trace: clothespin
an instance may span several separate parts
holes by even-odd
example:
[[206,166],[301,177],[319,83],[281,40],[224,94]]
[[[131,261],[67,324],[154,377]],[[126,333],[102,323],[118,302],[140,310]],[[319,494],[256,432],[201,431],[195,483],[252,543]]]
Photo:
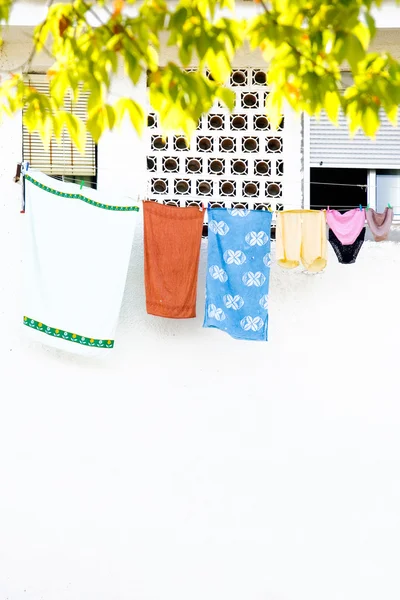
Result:
[[368,211],[370,207],[369,204],[367,204],[366,209]]
[[327,206],[327,212],[331,211],[330,210],[330,206]]
[[14,178],[14,182],[17,183],[20,181],[21,173],[21,163],[18,163],[16,168],[16,172]]
[[362,205],[360,203],[359,208],[361,212],[363,209]]
[[81,180],[80,187],[80,189],[81,191],[84,185],[84,180]]
[[21,174],[24,175],[28,172],[29,166],[29,162],[25,161],[21,162]]
[[[25,179],[23,179],[22,184],[22,203],[20,213],[23,214],[25,213]],[[21,171],[22,175],[24,175],[28,172],[29,166],[29,162],[26,161],[21,163]]]
[[388,204],[388,208],[392,208],[391,204],[389,202]]

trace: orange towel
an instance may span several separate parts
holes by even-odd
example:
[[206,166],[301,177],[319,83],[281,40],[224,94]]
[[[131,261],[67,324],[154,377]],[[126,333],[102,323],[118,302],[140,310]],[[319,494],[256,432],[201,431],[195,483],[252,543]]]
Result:
[[196,207],[180,208],[148,201],[143,203],[144,213],[144,264],[145,274],[146,308],[148,313],[157,316],[172,318],[191,318],[196,316],[196,302],[198,270],[203,220],[203,211]]

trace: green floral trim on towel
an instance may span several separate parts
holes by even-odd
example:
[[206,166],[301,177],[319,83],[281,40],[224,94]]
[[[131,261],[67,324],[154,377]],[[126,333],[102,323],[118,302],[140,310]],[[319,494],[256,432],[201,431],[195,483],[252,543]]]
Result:
[[51,336],[72,342],[91,347],[106,348],[110,349],[114,347],[114,340],[105,340],[89,338],[73,333],[47,326],[41,322],[29,318],[24,315],[24,325],[47,334]]
[[68,198],[77,199],[85,202],[93,206],[104,209],[114,211],[139,211],[139,207],[135,206],[118,206],[103,204],[90,199],[80,194],[74,194],[62,192],[46,186],[35,180],[29,175],[25,174],[25,179],[38,187],[43,190],[53,194],[64,198]]

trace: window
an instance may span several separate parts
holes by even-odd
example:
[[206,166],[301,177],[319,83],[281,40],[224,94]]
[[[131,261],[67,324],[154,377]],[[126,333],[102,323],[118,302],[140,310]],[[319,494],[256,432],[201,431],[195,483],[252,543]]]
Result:
[[331,168],[330,168],[310,168],[310,208],[318,210],[329,207],[344,212],[360,205],[364,207],[369,206],[379,212],[383,212],[388,205],[392,206],[394,213],[394,220],[398,222],[400,218],[400,169],[394,169]]
[[352,73],[349,71],[342,71],[341,74],[342,78],[342,82],[341,89],[344,90],[353,85],[354,85],[354,81]]
[[329,207],[342,211],[348,210],[361,205],[365,207],[369,203],[368,192],[368,169],[324,168],[310,168],[310,208],[318,210]]
[[394,217],[397,221],[400,216],[400,170],[376,170],[376,210],[382,213],[389,204],[394,208]]
[[[39,170],[57,179],[78,183],[84,180],[85,186],[97,188],[97,148],[91,136],[87,134],[84,156],[77,150],[64,127],[61,143],[57,143],[55,139],[51,140],[47,150],[43,145],[38,133],[29,131],[23,125],[23,160],[28,161],[31,168]],[[87,94],[82,94],[76,103],[73,103],[72,98],[66,100],[65,109],[85,121],[87,117]],[[49,94],[50,84],[46,76],[38,74],[27,75],[28,83],[42,93]]]

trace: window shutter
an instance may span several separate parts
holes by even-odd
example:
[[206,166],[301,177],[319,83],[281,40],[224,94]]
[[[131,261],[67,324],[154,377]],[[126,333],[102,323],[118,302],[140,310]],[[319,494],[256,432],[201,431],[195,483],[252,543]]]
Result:
[[366,168],[374,169],[379,168],[398,168],[400,161],[400,128],[394,128],[382,111],[381,116],[382,120],[380,128],[377,133],[375,140],[368,138],[359,130],[351,140],[347,122],[342,112],[339,116],[339,128],[334,126],[325,114],[321,114],[319,120],[313,117],[310,120],[310,161],[311,167],[337,167]]
[[[49,148],[45,148],[38,133],[30,132],[23,124],[23,160],[28,161],[31,167],[49,175],[96,176],[96,146],[91,136],[87,134],[85,149],[85,154],[81,154],[74,145],[68,133],[64,128],[60,144],[54,138],[50,141]],[[65,101],[64,110],[68,111],[86,122],[87,118],[87,104],[88,94],[81,94],[77,102],[73,104],[72,97]],[[49,95],[50,83],[45,75],[33,74],[27,76],[27,82],[41,93]]]

